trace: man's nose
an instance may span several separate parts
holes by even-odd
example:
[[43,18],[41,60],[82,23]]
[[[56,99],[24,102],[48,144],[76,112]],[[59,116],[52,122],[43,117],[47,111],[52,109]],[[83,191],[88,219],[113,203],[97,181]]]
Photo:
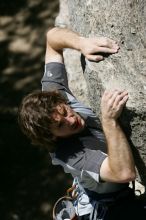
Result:
[[66,120],[68,124],[73,125],[75,122],[75,117],[73,116],[68,116],[64,118],[66,119],[64,120]]

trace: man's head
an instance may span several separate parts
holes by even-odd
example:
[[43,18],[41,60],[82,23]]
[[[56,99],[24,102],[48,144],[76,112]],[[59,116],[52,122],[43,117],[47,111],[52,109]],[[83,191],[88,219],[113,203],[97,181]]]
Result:
[[76,112],[70,108],[65,99],[60,93],[56,92],[42,92],[38,91],[28,95],[22,101],[21,105],[19,109],[19,123],[25,135],[31,139],[32,143],[49,147],[51,151],[51,148],[58,137],[67,137],[74,134],[79,133],[84,127],[85,123],[83,119]]
[[78,133],[84,128],[85,124],[84,120],[82,119],[80,115],[75,112],[70,106],[65,103],[60,103],[62,104],[58,104],[55,109],[51,116],[54,122],[51,127],[51,131],[54,136],[57,137],[67,137]]

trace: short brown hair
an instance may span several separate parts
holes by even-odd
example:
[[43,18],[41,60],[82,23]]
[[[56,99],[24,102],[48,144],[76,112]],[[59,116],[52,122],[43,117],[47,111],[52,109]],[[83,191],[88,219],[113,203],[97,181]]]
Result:
[[66,103],[66,101],[64,97],[57,91],[50,92],[44,91],[37,91],[28,95],[23,99],[18,111],[18,121],[23,132],[27,137],[31,139],[32,143],[32,144],[47,147],[51,152],[54,148],[55,144],[54,140],[53,142],[54,137],[50,130],[50,126],[53,122],[51,116],[54,110],[57,105],[62,103]]

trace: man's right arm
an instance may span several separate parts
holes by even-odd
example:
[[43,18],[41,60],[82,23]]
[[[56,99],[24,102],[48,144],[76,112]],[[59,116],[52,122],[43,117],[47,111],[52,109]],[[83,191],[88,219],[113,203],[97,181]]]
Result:
[[66,28],[62,28],[56,27],[47,32],[47,46],[46,50],[45,63],[54,62],[58,62],[63,63],[63,49],[65,48],[69,48],[77,50],[81,52],[88,60],[97,61],[103,60],[104,56],[100,54],[110,54],[117,53],[119,49],[118,45],[115,41],[105,37],[93,38],[86,38],[81,36],[77,33],[73,31]]
[[127,139],[118,122],[118,118],[121,114],[122,110],[128,99],[128,93],[125,91],[120,91],[116,90],[114,91],[105,91],[102,98],[101,105],[102,120],[102,124],[106,139],[107,143],[108,156],[107,157],[103,162],[101,166],[100,172],[100,176],[102,180],[110,182],[117,182],[122,183],[132,181],[135,179],[136,175],[135,166],[133,156],[128,142]]

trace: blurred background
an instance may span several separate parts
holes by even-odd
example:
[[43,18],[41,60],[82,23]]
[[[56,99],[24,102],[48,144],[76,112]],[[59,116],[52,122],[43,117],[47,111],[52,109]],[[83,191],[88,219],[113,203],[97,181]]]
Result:
[[47,29],[52,27],[59,10],[59,0],[4,0],[0,2],[0,220],[52,220],[52,206],[57,199],[65,194],[67,188],[71,183],[71,178],[69,175],[65,175],[61,168],[53,166],[50,163],[48,153],[46,150],[33,147],[20,131],[17,121],[17,110],[22,98],[30,92],[37,89],[41,89],[41,85],[40,81],[44,70],[45,40],[46,42],[45,36]]

